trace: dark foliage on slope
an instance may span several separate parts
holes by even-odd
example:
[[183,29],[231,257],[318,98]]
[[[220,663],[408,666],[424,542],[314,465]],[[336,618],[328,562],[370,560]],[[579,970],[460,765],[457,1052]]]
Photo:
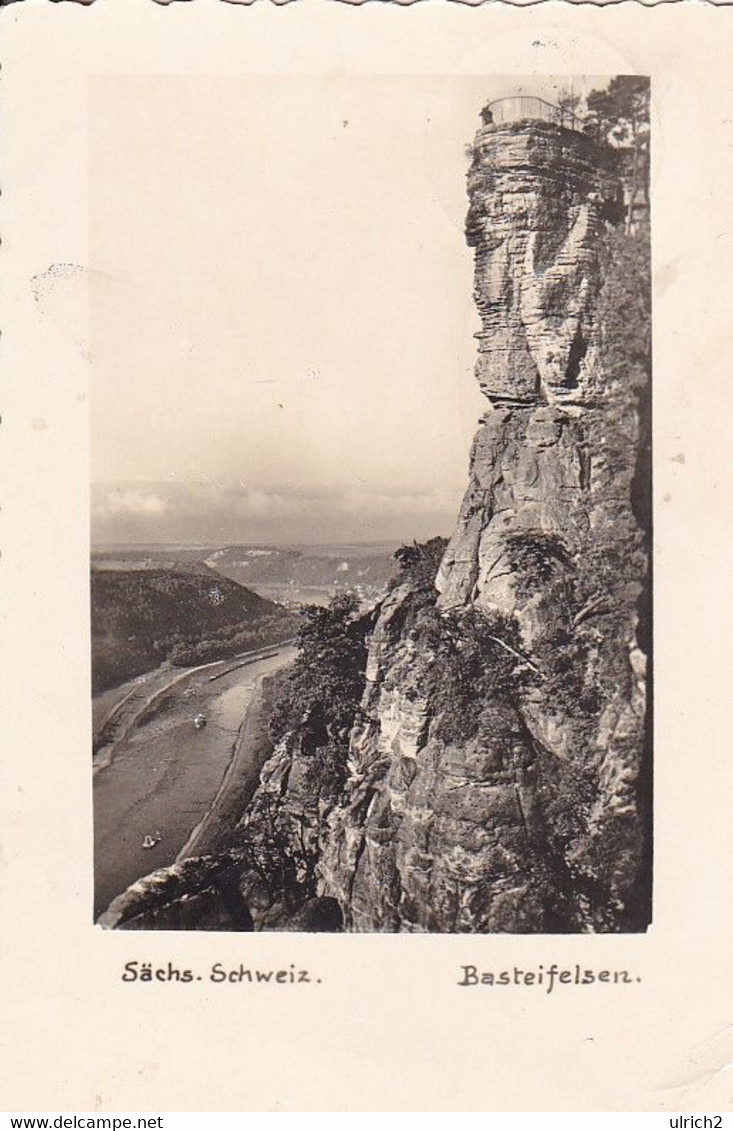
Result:
[[282,608],[239,585],[210,571],[188,571],[176,569],[92,570],[91,581],[92,654],[93,692],[98,692],[152,668],[166,660],[176,664],[194,664],[220,658],[286,638],[294,632],[295,618]]

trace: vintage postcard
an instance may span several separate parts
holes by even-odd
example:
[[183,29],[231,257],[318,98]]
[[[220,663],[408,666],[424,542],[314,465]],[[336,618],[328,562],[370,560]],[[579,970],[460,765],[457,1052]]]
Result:
[[16,6],[6,18],[1,92],[7,130],[2,325],[8,370],[3,493],[6,620],[3,724],[8,738],[4,879],[12,1072],[5,1107],[27,1110],[728,1110],[726,1003],[729,867],[723,611],[727,325],[723,261],[731,252],[730,9],[700,6],[346,6],[335,2],[287,6]]

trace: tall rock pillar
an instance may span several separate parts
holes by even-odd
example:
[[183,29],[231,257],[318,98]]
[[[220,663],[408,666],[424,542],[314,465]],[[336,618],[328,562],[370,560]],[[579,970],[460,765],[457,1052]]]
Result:
[[644,501],[647,483],[640,406],[646,374],[607,331],[610,296],[603,289],[621,238],[610,225],[616,191],[603,154],[586,135],[542,121],[482,126],[476,137],[469,177],[468,243],[475,249],[475,300],[481,318],[476,375],[490,405],[472,447],[468,490],[438,573],[432,607],[404,581],[385,602],[371,642],[362,720],[352,736],[349,780],[343,804],[334,814],[322,867],[324,890],[338,898],[351,930],[586,931],[638,929],[645,847],[639,785],[644,775],[648,640],[644,634],[648,578]]

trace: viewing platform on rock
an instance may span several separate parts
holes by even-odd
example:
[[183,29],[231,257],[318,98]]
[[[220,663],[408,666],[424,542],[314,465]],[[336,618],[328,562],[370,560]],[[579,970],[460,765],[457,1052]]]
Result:
[[580,133],[584,132],[583,122],[568,108],[555,105],[541,98],[531,96],[517,95],[499,98],[487,103],[481,112],[481,116],[484,126],[503,125],[525,121],[545,121]]

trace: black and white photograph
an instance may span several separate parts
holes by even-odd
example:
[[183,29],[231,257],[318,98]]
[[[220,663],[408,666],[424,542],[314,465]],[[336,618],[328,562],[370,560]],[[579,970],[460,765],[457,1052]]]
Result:
[[91,239],[101,284],[92,291],[92,536],[91,575],[95,922],[106,929],[139,930],[568,934],[644,932],[651,921],[652,773],[650,82],[644,75],[430,78],[375,77],[220,80],[114,78],[96,83],[91,113]]
[[730,398],[733,146],[729,67],[733,4],[304,0],[16,1],[1,10],[0,353],[3,357],[0,529],[2,804],[3,1099],[16,1124],[174,1131],[242,1125],[242,1113],[360,1117],[361,1112],[496,1115],[519,1131],[540,1121],[596,1128],[621,1118],[662,1128],[723,1127],[730,1104],[730,658]]

